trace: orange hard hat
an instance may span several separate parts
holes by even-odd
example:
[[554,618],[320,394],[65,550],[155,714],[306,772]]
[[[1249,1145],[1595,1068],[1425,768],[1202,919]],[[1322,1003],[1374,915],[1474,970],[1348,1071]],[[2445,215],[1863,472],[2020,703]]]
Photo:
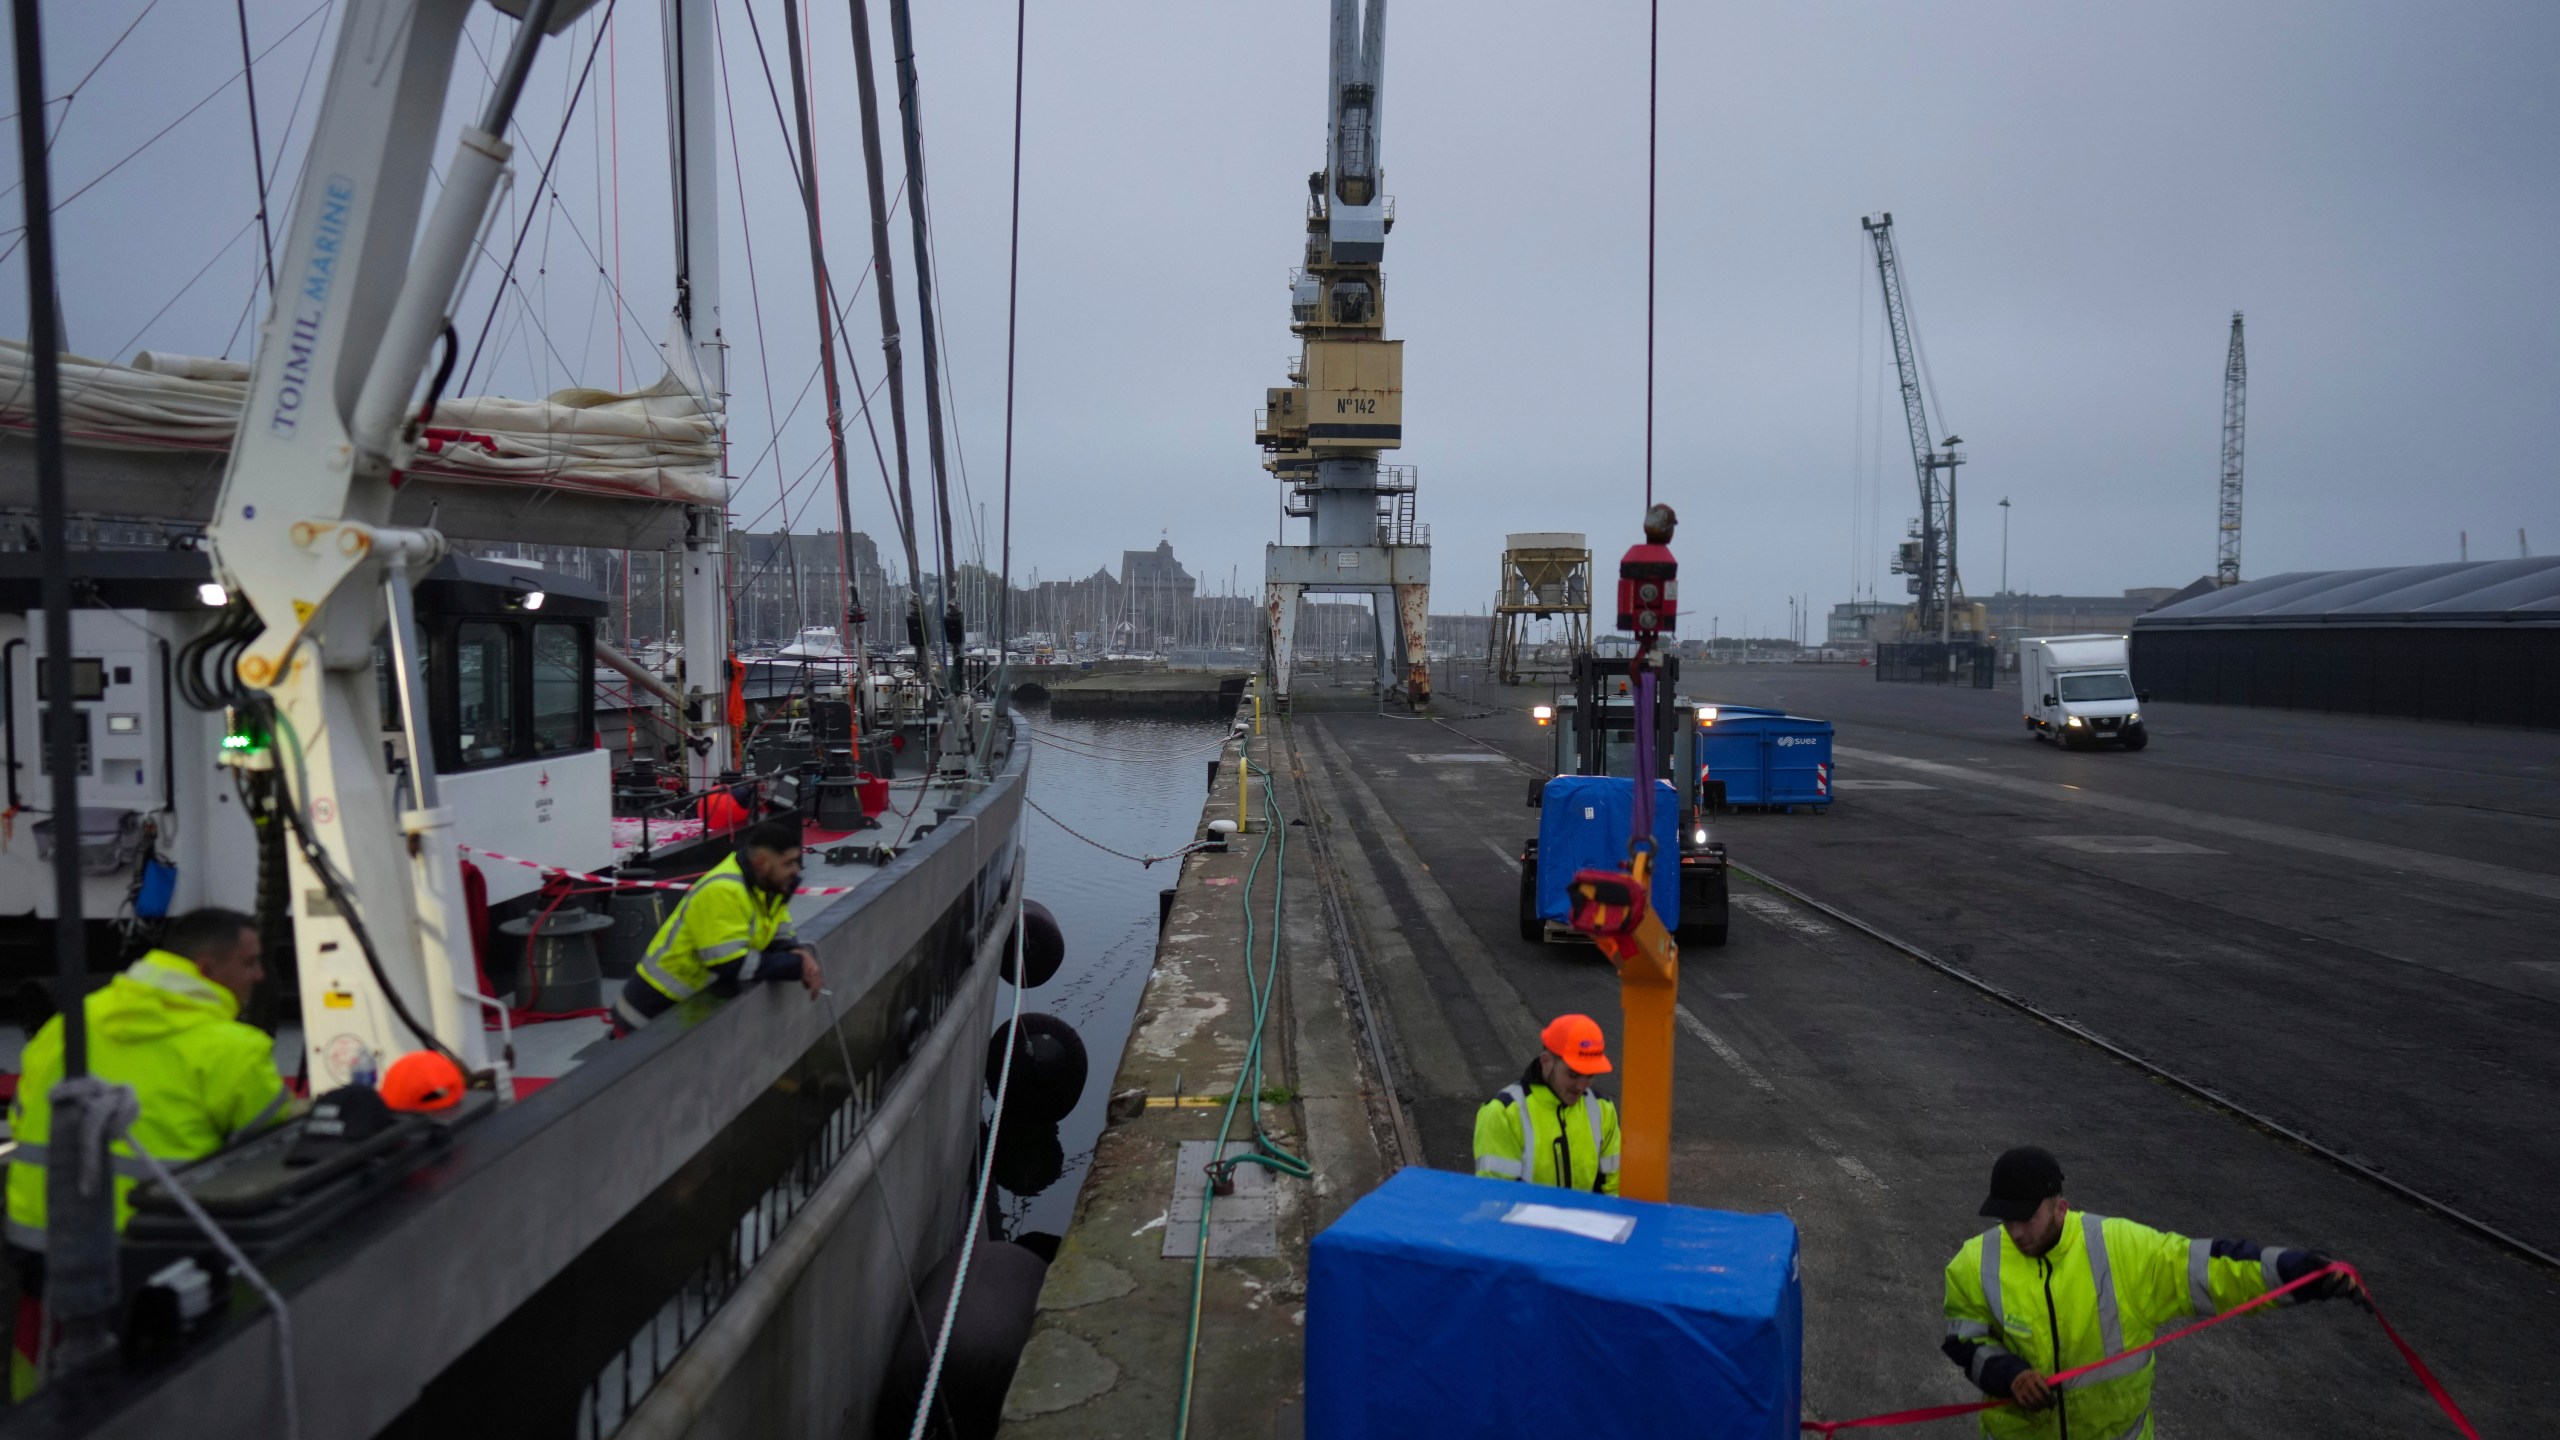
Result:
[[397,1058],[383,1074],[378,1089],[386,1106],[393,1111],[419,1113],[443,1110],[458,1104],[467,1085],[465,1074],[451,1058],[433,1051],[415,1051]]
[[1604,1039],[1599,1025],[1591,1017],[1580,1014],[1565,1014],[1550,1022],[1541,1033],[1541,1040],[1547,1050],[1563,1061],[1568,1068],[1581,1075],[1607,1074],[1614,1068],[1605,1054]]

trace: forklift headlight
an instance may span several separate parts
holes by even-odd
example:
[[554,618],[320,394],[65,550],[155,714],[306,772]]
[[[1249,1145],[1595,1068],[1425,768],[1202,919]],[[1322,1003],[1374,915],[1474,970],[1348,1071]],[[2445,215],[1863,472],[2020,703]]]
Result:
[[1693,830],[1692,841],[1694,845],[1701,847],[1706,845],[1708,838],[1708,831],[1703,827],[1698,827]]
[[2080,728],[2084,726],[2084,722],[2082,718],[2077,716],[2069,716],[2066,721],[2067,727],[2074,728]]
[[1554,707],[1550,705],[1538,705],[1533,707],[1532,713],[1538,725],[1544,726],[1551,724],[1554,713]]
[[199,584],[197,592],[200,603],[208,607],[219,608],[226,606],[229,602],[229,594],[220,582],[209,581]]

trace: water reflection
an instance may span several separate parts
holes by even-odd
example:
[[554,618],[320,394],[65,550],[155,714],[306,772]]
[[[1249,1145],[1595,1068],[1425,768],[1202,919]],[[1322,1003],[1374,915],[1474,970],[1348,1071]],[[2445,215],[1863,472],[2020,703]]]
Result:
[[[1064,1232],[1103,1125],[1107,1098],[1153,958],[1158,929],[1158,892],[1174,883],[1179,869],[1171,860],[1148,867],[1100,848],[1136,856],[1165,855],[1192,840],[1206,794],[1207,765],[1228,733],[1225,721],[1050,718],[1042,708],[1028,713],[1036,746],[1028,795],[1043,811],[1026,817],[1027,895],[1049,906],[1067,937],[1066,960],[1054,979],[1023,994],[1023,1012],[1051,1014],[1073,1026],[1084,1042],[1089,1076],[1075,1105],[1056,1125],[1007,1122],[998,1139],[994,1178],[1000,1192],[989,1200],[999,1228],[1006,1235]],[[998,1015],[1009,1015],[1013,999],[1009,987],[998,995]]]

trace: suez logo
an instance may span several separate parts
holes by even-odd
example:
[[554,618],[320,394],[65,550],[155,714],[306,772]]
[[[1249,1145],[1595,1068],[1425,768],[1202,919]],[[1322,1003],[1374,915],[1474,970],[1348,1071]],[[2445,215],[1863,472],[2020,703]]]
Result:
[[1780,747],[1809,746],[1820,743],[1819,737],[1782,735],[1775,738],[1774,743]]
[[357,190],[356,182],[344,176],[331,176],[324,182],[317,225],[297,288],[279,318],[288,319],[287,355],[270,414],[269,429],[274,435],[290,437],[298,430],[299,414],[313,380],[312,370],[338,263],[344,248]]

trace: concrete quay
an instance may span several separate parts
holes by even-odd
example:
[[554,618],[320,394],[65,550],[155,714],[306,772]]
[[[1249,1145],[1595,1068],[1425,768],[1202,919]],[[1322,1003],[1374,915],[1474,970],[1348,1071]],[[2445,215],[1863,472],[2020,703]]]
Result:
[[[1281,798],[1276,818],[1258,776],[1245,802],[1245,828],[1223,850],[1186,856],[1128,1044],[1112,1083],[1113,1109],[1040,1299],[1037,1322],[1006,1401],[1004,1436],[1027,1440],[1172,1434],[1182,1393],[1191,1330],[1202,1174],[1239,1081],[1254,1028],[1254,987],[1268,985],[1260,1097],[1238,1103],[1228,1136],[1249,1142],[1256,1106],[1269,1140],[1308,1162],[1313,1177],[1301,1180],[1248,1164],[1237,1168],[1234,1193],[1210,1205],[1210,1258],[1200,1292],[1191,1433],[1293,1439],[1299,1434],[1307,1242],[1350,1202],[1383,1180],[1388,1160],[1371,1122],[1379,1091],[1363,1066],[1307,826],[1298,823],[1286,771],[1269,790]],[[1277,731],[1228,743],[1200,819],[1237,819],[1241,757],[1263,768],[1282,750]]]
[[[2560,756],[2547,736],[2465,726],[2155,704],[2148,751],[2066,753],[2025,736],[2014,692],[1880,684],[1866,670],[1734,665],[1684,673],[1683,694],[1828,718],[1837,728],[1836,802],[1825,815],[1725,815],[1710,822],[1740,867],[1730,944],[1684,952],[1672,1177],[1675,1202],[1790,1215],[1804,1238],[1806,1417],[1836,1419],[1975,1396],[1939,1352],[1941,1267],[1970,1234],[1992,1156],[2020,1142],[2056,1150],[2074,1206],[2195,1235],[2310,1246],[2357,1263],[2384,1307],[2486,1434],[2542,1434],[2559,1407],[2560,1270],[2523,1252],[2560,1253],[2560,1055],[2546,1041],[2560,1004],[2549,937],[2560,923]],[[1578,1009],[1619,1032],[1616,978],[1589,947],[1524,942],[1514,922],[1518,844],[1536,825],[1524,798],[1546,744],[1527,712],[1549,694],[1442,674],[1443,717],[1418,717],[1310,688],[1252,747],[1278,773],[1288,868],[1267,1125],[1317,1165],[1314,1182],[1274,1179],[1273,1256],[1213,1260],[1204,1297],[1197,1433],[1294,1434],[1301,1373],[1296,1331],[1307,1237],[1399,1163],[1467,1168],[1474,1108],[1519,1073],[1545,1018]],[[1157,1103],[1106,1132],[1011,1399],[1020,1435],[1167,1434],[1189,1320],[1189,1262],[1163,1259],[1180,1141],[1211,1139],[1218,1111]],[[2370,1319],[2341,1305],[2252,1317],[2163,1353],[2155,1402],[2164,1435],[2393,1437],[2452,1432]],[[1169,1102],[1173,1088],[1226,1095],[1251,1024],[1240,950],[1252,835],[1229,853],[1188,860],[1118,1087]],[[1864,927],[1892,936],[2263,1118],[2255,1124],[1916,959]],[[2509,1246],[2288,1140],[2290,1130],[2516,1238]],[[1232,746],[1203,820],[1234,812]]]
[[1157,671],[1141,673],[1083,673],[1070,671],[1056,681],[1037,674],[1026,676],[1015,692],[1019,697],[1027,686],[1036,685],[1046,691],[1052,715],[1061,717],[1092,716],[1227,717],[1236,713],[1248,679],[1243,671]]

